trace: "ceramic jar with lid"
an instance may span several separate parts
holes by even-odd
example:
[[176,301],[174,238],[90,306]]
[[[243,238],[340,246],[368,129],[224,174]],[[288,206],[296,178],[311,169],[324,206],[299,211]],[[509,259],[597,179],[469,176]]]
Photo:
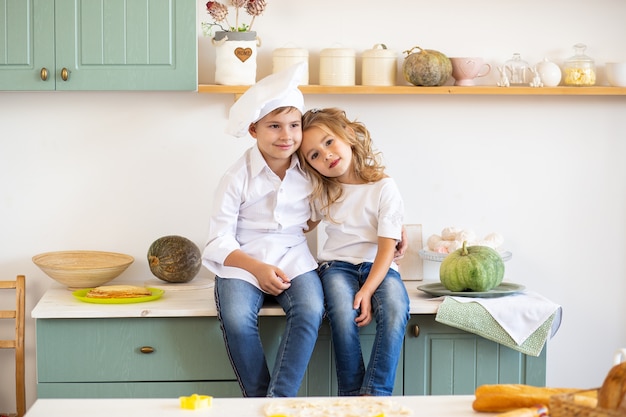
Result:
[[560,67],[556,63],[552,62],[545,57],[544,60],[536,64],[536,69],[543,85],[547,87],[551,87],[558,86],[561,81],[562,74]]
[[593,86],[596,82],[596,69],[594,60],[586,55],[585,54],[586,45],[582,44],[574,44],[575,55],[571,57],[564,62],[563,73],[564,71],[564,84],[567,86]]
[[285,48],[278,48],[274,50],[272,55],[273,61],[273,74],[301,62],[306,62],[307,64],[306,70],[303,73],[300,85],[308,85],[309,81],[309,73],[308,66],[309,54],[307,49],[300,48],[283,47]]
[[341,86],[355,86],[355,50],[348,48],[327,48],[320,51],[320,66],[319,81],[320,85]]
[[390,50],[383,44],[375,44],[372,49],[364,51],[362,55],[362,85],[369,86],[392,86],[396,85],[397,71],[397,55],[395,51]]

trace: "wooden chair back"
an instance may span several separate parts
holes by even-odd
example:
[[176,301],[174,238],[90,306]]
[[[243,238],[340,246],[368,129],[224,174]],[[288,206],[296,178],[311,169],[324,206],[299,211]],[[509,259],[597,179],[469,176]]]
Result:
[[25,275],[18,275],[15,280],[9,281],[0,281],[0,290],[14,290],[16,295],[15,309],[0,310],[0,319],[11,319],[15,321],[15,335],[14,339],[6,340],[0,340],[0,349],[15,349],[15,384],[17,417],[23,417],[26,412],[25,383],[25,357],[24,353],[25,323]]

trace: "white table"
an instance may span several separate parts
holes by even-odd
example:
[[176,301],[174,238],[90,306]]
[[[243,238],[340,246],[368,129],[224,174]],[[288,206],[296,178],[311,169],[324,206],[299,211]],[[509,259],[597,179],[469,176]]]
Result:
[[[286,400],[284,399],[254,398],[245,399],[239,398],[214,398],[212,406],[208,408],[193,410],[181,409],[177,398],[175,399],[38,399],[26,413],[26,417],[123,417],[127,416],[138,417],[235,417],[264,417],[263,409],[269,402]],[[413,412],[407,416],[440,417],[462,417],[490,415],[473,411],[472,404],[475,396],[393,396],[388,398],[395,403],[408,408]],[[311,397],[307,400],[322,401],[332,401],[338,398]]]

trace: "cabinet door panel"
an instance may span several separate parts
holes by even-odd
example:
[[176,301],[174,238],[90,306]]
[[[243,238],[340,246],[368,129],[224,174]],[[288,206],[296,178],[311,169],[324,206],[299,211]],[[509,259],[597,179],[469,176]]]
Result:
[[[130,0],[56,0],[56,12],[57,20],[56,33],[57,90],[196,90],[197,84],[195,2],[191,0],[154,0],[148,1]],[[69,70],[69,78],[64,82],[61,72],[63,68]]]
[[[47,0],[0,0],[0,90],[54,90],[54,2]],[[47,80],[41,80],[41,68],[47,68],[49,76]]]
[[[546,354],[545,349],[539,357],[531,357],[473,334],[438,323],[429,315],[416,315],[411,318],[405,339],[404,354],[404,395],[472,395],[477,386],[484,384],[515,383],[544,386]],[[413,331],[414,326],[419,326],[419,335],[415,338]]]

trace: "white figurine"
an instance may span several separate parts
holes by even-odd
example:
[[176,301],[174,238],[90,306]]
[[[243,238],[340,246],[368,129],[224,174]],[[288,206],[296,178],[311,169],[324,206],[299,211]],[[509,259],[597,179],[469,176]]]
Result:
[[507,68],[504,66],[500,67],[497,67],[498,70],[500,74],[500,81],[496,84],[500,87],[508,87],[510,86],[510,82],[507,73]]
[[532,81],[530,82],[530,86],[533,87],[543,87],[543,85],[539,72],[536,67],[531,67],[530,70],[533,75]]

